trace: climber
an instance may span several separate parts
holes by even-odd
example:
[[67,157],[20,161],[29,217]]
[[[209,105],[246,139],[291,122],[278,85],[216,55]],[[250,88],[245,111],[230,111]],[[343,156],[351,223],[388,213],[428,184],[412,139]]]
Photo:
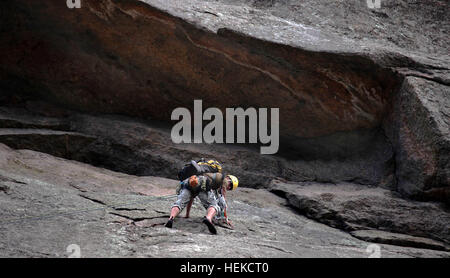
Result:
[[192,199],[198,196],[203,206],[207,209],[207,213],[203,220],[204,223],[212,234],[216,234],[217,231],[213,223],[213,219],[217,213],[222,212],[226,216],[227,214],[226,209],[226,205],[222,208],[219,207],[219,202],[215,193],[216,189],[224,198],[227,190],[235,190],[238,186],[238,179],[232,175],[227,175],[225,176],[221,173],[208,173],[201,175],[194,175],[184,180],[181,184],[181,189],[175,202],[172,207],[170,217],[165,226],[171,229],[175,218],[186,206]]
[[[222,173],[222,165],[218,161],[211,159],[207,160],[203,158],[196,161],[192,160],[188,163],[184,165],[182,169],[178,173],[178,178],[180,182],[176,190],[177,195],[180,193],[182,182],[193,175],[201,175],[207,173]],[[186,218],[190,218],[189,217],[190,210],[194,200],[192,196],[186,208]]]

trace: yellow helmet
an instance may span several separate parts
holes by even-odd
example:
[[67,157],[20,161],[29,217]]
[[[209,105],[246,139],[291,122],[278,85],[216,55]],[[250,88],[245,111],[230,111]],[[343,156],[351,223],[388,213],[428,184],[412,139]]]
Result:
[[238,186],[239,182],[237,178],[235,176],[231,175],[227,175],[227,177],[229,177],[232,182],[232,189],[230,190],[235,190]]

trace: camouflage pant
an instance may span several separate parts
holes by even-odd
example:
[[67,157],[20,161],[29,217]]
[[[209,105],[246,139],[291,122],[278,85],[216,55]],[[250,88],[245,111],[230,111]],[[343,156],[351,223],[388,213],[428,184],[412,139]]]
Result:
[[222,195],[221,195],[217,197],[218,199],[218,203],[219,211],[217,211],[217,213],[215,217],[216,220],[226,220],[226,218],[224,214],[225,210],[227,207],[227,205],[225,199]]
[[216,211],[218,213],[220,212],[220,208],[218,204],[218,200],[216,195],[215,195],[213,191],[200,191],[199,193],[193,194],[190,190],[186,188],[182,188],[179,193],[177,199],[174,203],[172,207],[177,207],[182,211],[186,206],[192,198],[192,199],[198,196],[201,202],[205,209],[208,209],[209,207],[213,207]]

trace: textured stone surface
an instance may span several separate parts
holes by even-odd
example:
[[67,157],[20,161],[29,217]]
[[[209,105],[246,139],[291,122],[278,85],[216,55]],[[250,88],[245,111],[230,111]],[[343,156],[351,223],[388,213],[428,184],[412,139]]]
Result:
[[[450,79],[447,45],[441,43],[448,28],[448,18],[442,16],[442,10],[407,2],[399,4],[388,0],[381,10],[370,10],[360,3],[340,3],[319,2],[320,12],[307,13],[316,6],[315,2],[295,3],[291,1],[234,1],[227,3],[222,1],[174,0],[169,1],[149,0],[143,1],[85,0],[81,9],[69,10],[63,1],[51,0],[36,2],[17,0],[2,2],[2,27],[0,81],[3,103],[20,103],[19,93],[28,97],[48,100],[54,103],[89,112],[117,113],[168,122],[173,109],[180,106],[192,108],[194,99],[202,99],[205,107],[280,107],[281,153],[293,160],[313,161],[317,164],[339,161],[349,167],[345,180],[396,188],[394,174],[401,192],[409,196],[442,200],[448,200],[448,178],[447,147],[435,140],[414,140],[413,136],[405,135],[411,124],[396,124],[402,117],[418,123],[426,121],[426,113],[415,115],[415,110],[430,109],[419,102],[413,103],[418,91],[438,90],[443,98],[447,98]],[[423,30],[411,23],[413,16],[397,17],[407,5],[419,19],[415,22],[432,31],[422,34]],[[320,181],[337,180],[315,167],[307,176]],[[316,15],[327,11],[337,11],[328,25]],[[281,169],[295,180],[304,180],[287,166]],[[414,149],[427,153],[427,161],[415,159]],[[429,138],[427,129],[417,129],[416,138]],[[434,0],[430,5],[446,9],[448,2]],[[359,175],[353,173],[363,164],[374,164]],[[449,110],[447,104],[439,106],[441,115],[447,115]],[[349,17],[362,27],[346,26]],[[438,28],[430,23],[430,19],[442,20]],[[424,85],[420,89],[410,82],[416,79]],[[403,33],[390,35],[397,25]],[[439,142],[447,142],[442,132]],[[342,15],[343,10],[349,13],[348,18]],[[411,103],[405,106],[404,99]],[[289,11],[300,10],[298,14]]]
[[[84,1],[84,8],[74,11],[67,8],[64,2],[48,0],[47,5],[25,1],[9,2],[1,5],[14,12],[4,16],[5,25],[12,28],[1,45],[1,53],[8,53],[2,60],[2,79],[5,88],[12,83],[13,77],[27,80],[22,87],[27,84],[43,97],[86,111],[118,113],[169,121],[172,109],[181,106],[192,108],[194,99],[202,99],[205,107],[280,107],[280,130],[285,143],[295,144],[297,138],[307,138],[332,135],[337,132],[356,132],[355,136],[347,135],[346,144],[336,150],[325,140],[318,149],[340,154],[353,150],[360,153],[371,145],[372,136],[359,136],[358,131],[376,128],[380,123],[391,97],[399,82],[399,77],[390,69],[377,62],[361,48],[354,48],[350,41],[340,44],[337,36],[330,39],[324,34],[311,41],[309,48],[302,48],[303,28],[291,25],[265,13],[232,13],[240,8],[226,5],[230,13],[220,23],[213,19],[200,22],[187,23],[203,13],[188,13],[189,9],[202,5],[201,1],[191,1],[147,2],[157,8],[135,1]],[[217,23],[221,26],[236,26],[236,31],[228,29],[217,29]],[[308,155],[308,147],[300,145],[296,148]],[[23,25],[11,24],[11,20],[22,21]],[[172,15],[180,16],[180,9],[187,22]],[[372,54],[382,60],[384,53]],[[245,26],[259,31],[238,29]],[[16,41],[9,45],[8,39]],[[28,53],[28,46],[34,50]]]
[[440,242],[433,240],[425,238],[411,236],[403,234],[392,233],[383,231],[375,230],[358,230],[350,233],[355,237],[367,241],[380,243],[391,244],[402,246],[406,246],[422,248],[426,248],[438,250],[444,250],[448,251],[450,250],[448,246]]
[[391,191],[379,188],[369,188],[364,186],[346,183],[330,184],[322,184],[314,182],[295,184],[289,184],[275,180],[272,184],[272,191],[285,197],[291,206],[295,207],[301,213],[320,222],[349,231],[369,229],[378,229],[384,231],[424,237],[444,242],[450,244],[450,214],[446,206],[439,203],[412,201],[401,198]]
[[[430,0],[426,4],[411,0],[383,1],[381,9],[368,10],[362,1],[267,1],[239,0],[223,1],[177,0],[83,0],[83,9],[69,10],[63,0],[34,1],[17,0],[0,2],[0,104],[11,107],[0,111],[0,141],[18,149],[32,149],[131,174],[173,177],[183,163],[193,158],[213,157],[224,163],[227,170],[239,176],[242,186],[263,188],[275,177],[279,181],[273,191],[286,197],[290,206],[318,221],[356,233],[368,240],[439,249],[430,239],[448,243],[448,207],[434,203],[423,203],[402,199],[389,189],[419,200],[449,201],[449,88],[450,84],[447,1]],[[4,240],[0,249],[10,256],[61,256],[67,241],[83,241],[83,249],[92,256],[172,256],[177,243],[184,244],[180,256],[191,256],[200,251],[207,256],[217,256],[198,222],[202,213],[191,219],[179,219],[176,224],[181,229],[168,231],[161,227],[168,201],[156,201],[148,206],[140,204],[150,195],[163,195],[175,181],[162,178],[128,176],[28,151],[15,152],[2,145],[0,188],[4,217],[38,217],[47,212],[58,214],[56,222],[17,223],[0,227]],[[284,206],[284,200],[261,190],[244,189],[232,204],[236,210],[238,229],[219,235],[248,244],[229,256],[366,256],[363,246],[347,235],[299,216]],[[176,145],[171,142],[167,126],[173,109],[180,106],[192,108],[193,99],[202,99],[205,107],[280,107],[281,148],[278,156],[261,156],[253,147],[236,145]],[[449,254],[387,246],[388,256],[445,256]],[[71,214],[70,208],[87,208],[89,203],[98,206],[84,216]],[[71,113],[67,108],[97,115]],[[362,229],[380,229],[374,232],[354,232]],[[26,108],[20,112],[10,110],[12,106]],[[49,242],[46,234],[53,234],[56,240]],[[27,110],[45,116],[25,115]],[[261,238],[272,240],[260,245]],[[158,126],[154,120],[160,120],[166,123]],[[8,242],[19,242],[18,249]],[[111,113],[117,115],[107,116],[96,113]],[[359,245],[358,249],[341,247]]]
[[48,117],[44,117],[41,115],[32,114],[29,110],[25,109],[13,109],[5,107],[0,107],[0,128],[26,128],[49,129],[63,131],[69,130],[69,123],[66,119],[62,118]]
[[415,77],[407,77],[404,82],[398,96],[394,111],[394,119],[390,134],[395,150],[397,186],[399,191],[407,195],[419,198],[432,198],[450,203],[450,93],[450,87],[445,85]]
[[[64,123],[64,128],[72,131],[30,129],[0,129],[0,141],[16,149],[29,149],[46,152],[61,157],[68,158],[117,171],[135,175],[154,175],[171,178],[185,163],[193,158],[209,157],[217,159],[223,163],[226,171],[238,176],[243,187],[267,187],[271,180],[276,177],[294,181],[309,181],[332,182],[350,181],[371,186],[375,184],[394,189],[394,167],[391,150],[388,143],[374,145],[371,150],[363,154],[342,160],[337,158],[326,160],[309,160],[294,158],[287,156],[262,156],[256,148],[218,144],[173,144],[170,137],[170,126],[150,121],[144,121],[134,118],[116,116],[112,115],[94,116],[67,111],[64,118],[44,117],[25,109],[0,108],[10,113],[0,118],[0,126],[57,128],[58,126],[47,126],[47,123]],[[382,132],[378,130],[372,136],[383,137]]]
[[[341,1],[331,1],[323,0],[309,1],[287,0],[227,0],[226,2],[214,0],[204,0],[202,8],[194,9],[197,13],[204,12],[205,21],[224,16],[216,11],[222,3],[229,6],[240,6],[242,13],[262,13],[271,14],[275,18],[280,18],[294,26],[303,26],[305,30],[318,29],[324,33],[340,35],[338,37],[354,41],[356,44],[368,47],[376,44],[383,47],[396,48],[409,53],[425,53],[442,57],[448,57],[449,47],[445,39],[449,31],[447,11],[450,7],[448,1],[442,0],[431,0],[426,2],[411,0],[386,0],[380,1],[380,8],[369,9],[366,1],[353,0]],[[178,1],[161,1],[159,3],[170,3]],[[154,0],[146,0],[146,2],[154,3]],[[232,12],[237,13],[237,8]],[[208,12],[214,13],[208,16]]]
[[237,175],[240,179],[242,187],[267,187],[271,179],[278,177],[295,181],[310,181],[314,180],[328,182],[351,181],[363,184],[375,184],[391,186],[393,182],[393,167],[392,154],[388,144],[375,144],[371,150],[361,155],[346,159],[308,160],[261,155],[258,150],[241,146],[218,144],[173,144],[170,138],[170,129],[164,126],[159,126],[151,122],[139,122],[134,119],[113,116],[107,117],[96,117],[78,114],[72,118],[72,129],[99,138],[94,142],[86,146],[75,155],[73,159],[119,171],[139,175],[158,175],[168,177],[172,177],[185,163],[193,158],[212,157],[222,162],[226,171]]
[[48,153],[58,156],[69,158],[75,154],[86,145],[94,141],[95,137],[79,133],[73,132],[59,131],[43,129],[26,129],[4,128],[0,130],[0,142],[15,148],[26,149],[31,149]]
[[[76,244],[80,247],[81,257],[199,257],[236,257],[249,258],[256,257],[369,257],[367,249],[370,243],[359,240],[346,233],[308,219],[285,206],[285,200],[266,191],[244,188],[229,195],[230,216],[235,226],[235,231],[218,227],[218,236],[211,236],[201,221],[205,211],[198,202],[194,203],[191,218],[177,218],[172,229],[163,227],[174,197],[161,197],[173,194],[176,181],[158,178],[130,176],[32,151],[14,151],[0,143],[0,257],[66,257],[74,254],[66,250],[69,245]],[[382,257],[450,257],[448,252],[437,251],[380,244]]]

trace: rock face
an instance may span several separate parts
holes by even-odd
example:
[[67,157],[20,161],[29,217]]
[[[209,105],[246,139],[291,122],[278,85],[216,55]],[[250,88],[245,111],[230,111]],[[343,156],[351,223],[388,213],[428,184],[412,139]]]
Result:
[[[185,163],[193,158],[210,157],[223,162],[225,171],[239,176],[241,187],[267,188],[273,178],[292,180],[327,182],[339,182],[348,181],[369,185],[378,184],[389,187],[394,181],[392,153],[387,144],[376,147],[363,155],[344,160],[332,159],[327,161],[313,160],[294,160],[282,157],[260,155],[258,150],[240,146],[232,146],[220,144],[174,144],[170,137],[170,127],[149,121],[141,121],[131,118],[112,115],[95,116],[66,111],[66,118],[44,117],[26,110],[9,108],[10,115],[0,119],[0,139],[16,149],[31,149],[117,171],[135,175],[156,175],[172,179]],[[33,118],[35,122],[65,122],[69,131],[21,129],[21,126],[28,127],[28,118]],[[383,136],[379,132],[378,137]]]
[[[303,160],[338,160],[349,159],[351,165],[362,158],[378,165],[387,165],[379,173],[400,169],[414,168],[412,160],[402,158],[405,151],[403,137],[394,135],[388,138],[382,133],[395,121],[388,117],[399,105],[394,103],[404,77],[411,75],[441,82],[443,95],[448,91],[448,64],[444,59],[432,60],[412,55],[408,57],[397,48],[382,49],[374,42],[363,43],[311,28],[281,12],[274,16],[269,6],[247,7],[245,1],[234,1],[234,6],[215,1],[141,1],[85,0],[81,9],[68,9],[64,1],[49,0],[37,3],[17,0],[2,3],[2,26],[0,83],[7,96],[14,92],[8,101],[18,92],[89,112],[116,113],[168,121],[173,109],[180,106],[191,108],[195,99],[202,99],[205,107],[280,107],[281,153]],[[363,182],[396,188],[393,180],[366,175]],[[426,184],[435,184],[442,188],[448,185],[444,174],[428,174]],[[415,194],[406,180],[397,176],[402,192],[408,195]],[[432,162],[442,169],[449,168],[443,160]],[[428,148],[428,142],[419,142],[421,149]],[[390,153],[397,154],[394,168]],[[410,90],[403,92],[408,99]]]
[[0,142],[15,148],[33,149],[62,157],[70,157],[79,152],[81,147],[92,142],[95,138],[78,133],[70,132],[65,132],[41,129],[0,129]]
[[[175,221],[173,229],[164,228],[173,199],[174,188],[177,182],[173,180],[154,177],[137,177],[111,171],[29,150],[14,151],[0,143],[0,206],[2,213],[0,229],[0,257],[66,257],[70,256],[93,257],[198,257],[200,252],[202,257],[347,257],[369,257],[368,249],[369,243],[355,238],[346,233],[308,219],[285,206],[285,200],[266,191],[244,188],[229,195],[230,216],[235,226],[235,231],[218,227],[218,236],[211,236],[201,221],[205,209],[195,201],[190,219],[180,218]],[[450,253],[416,248],[408,248],[379,244],[382,257],[449,257]],[[79,253],[74,252],[73,247],[79,247]]]
[[323,223],[349,231],[373,229],[389,232],[398,233],[434,239],[449,244],[450,216],[448,209],[443,204],[405,200],[396,196],[391,191],[379,188],[368,188],[364,186],[352,184],[322,184],[311,182],[294,185],[275,180],[272,184],[272,191],[285,197],[291,205],[307,216]]
[[[281,182],[279,177],[288,175],[290,168],[294,175],[318,174],[329,175],[331,180],[344,179],[345,173],[333,172],[332,164],[297,162],[263,156],[246,148],[230,148],[202,145],[177,145],[167,141],[169,131],[162,127],[151,126],[128,118],[113,116],[98,117],[68,113],[69,117],[64,119],[71,129],[80,131],[95,140],[85,145],[70,141],[77,150],[70,158],[124,171],[140,173],[141,177],[123,174],[31,151],[14,151],[1,144],[0,193],[4,193],[2,203],[5,207],[2,214],[3,218],[14,221],[3,223],[5,239],[5,256],[66,256],[64,244],[82,244],[84,256],[127,256],[184,257],[195,256],[192,250],[201,250],[206,257],[224,256],[214,253],[215,239],[208,242],[207,230],[201,225],[202,207],[195,204],[193,219],[178,219],[174,232],[163,228],[177,182],[175,180],[147,176],[151,174],[172,177],[186,160],[204,155],[222,160],[226,170],[239,176],[241,183],[240,191],[231,193],[232,219],[237,226],[235,231],[219,229],[225,241],[232,239],[240,244],[226,251],[227,256],[238,257],[268,256],[273,257],[359,257],[369,255],[366,250],[369,243],[360,242],[344,233],[314,222],[314,220],[330,226],[352,232],[353,237],[375,243],[441,250],[448,250],[449,213],[442,205],[408,201],[395,196],[388,190],[341,182],[334,185],[313,181],[306,185]],[[382,247],[383,256],[440,256],[445,254],[419,249],[403,249],[387,245]],[[27,141],[15,140],[18,149],[26,142],[32,143],[26,147],[38,149],[46,145],[30,136]],[[22,119],[13,117],[15,109],[8,109],[11,113],[6,124],[25,125],[22,121],[28,114],[22,114]],[[45,237],[30,236],[28,232],[35,234],[50,232],[58,239],[50,244]],[[241,186],[267,187],[284,198],[277,197],[264,189],[248,189]],[[41,118],[35,114],[35,122],[58,122],[56,118]],[[70,226],[86,228],[76,228],[76,237],[66,235]],[[184,247],[176,255],[172,251],[181,241]],[[363,168],[351,168],[348,173],[354,175]],[[103,235],[101,239],[90,234],[92,230]],[[39,129],[28,129],[30,134],[39,133]],[[25,224],[27,233],[17,233]],[[247,245],[242,246],[241,237],[246,237]],[[41,205],[28,208],[34,201]],[[73,211],[83,211],[82,215],[74,215]],[[13,243],[25,239],[25,245]],[[275,181],[267,185],[266,183],[276,177]],[[238,166],[232,161],[242,161]],[[104,247],[114,243],[114,248]],[[298,212],[312,219],[301,217]],[[53,221],[65,224],[57,226]],[[3,133],[11,129],[0,129]],[[261,238],[270,239],[261,242]],[[18,207],[17,211],[9,208]]]
[[450,95],[449,86],[415,77],[408,77],[404,81],[399,93],[394,112],[394,118],[391,135],[395,150],[397,186],[399,191],[407,195],[419,198],[433,198],[444,201],[450,202],[449,194],[450,176]]
[[[135,116],[148,117],[167,121],[173,109],[180,106],[192,107],[194,99],[202,99],[205,107],[217,107],[223,109],[227,107],[280,107],[280,126],[283,135],[308,138],[329,135],[339,131],[351,131],[361,129],[370,129],[378,126],[399,80],[390,69],[384,68],[363,52],[347,53],[348,45],[336,48],[337,42],[329,43],[323,46],[324,51],[309,51],[279,43],[282,39],[272,42],[275,38],[258,39],[226,29],[215,30],[217,22],[211,22],[205,26],[210,32],[158,9],[169,9],[177,5],[192,7],[201,1],[182,1],[159,7],[159,1],[146,1],[157,8],[135,1],[83,1],[84,8],[77,10],[68,9],[65,2],[48,0],[47,5],[18,1],[10,2],[3,8],[14,13],[4,19],[6,25],[13,28],[14,39],[21,42],[20,48],[3,40],[2,53],[6,53],[2,67],[4,74],[14,75],[46,85],[47,97],[86,111],[121,113]],[[271,27],[278,22],[273,20],[262,27],[257,34],[277,32]],[[233,23],[240,27],[230,14],[224,20],[229,25]],[[281,35],[288,37],[302,28],[295,28]],[[242,18],[242,24],[254,21],[255,17]],[[337,53],[325,53],[328,48],[341,52]],[[24,11],[33,11],[33,17],[29,17]],[[10,22],[19,20],[24,26]]]
[[[296,0],[228,0],[227,4],[238,5],[245,5],[249,9],[261,10],[266,13],[293,23],[301,23],[306,27],[313,26],[326,33],[335,34],[345,38],[351,39],[362,45],[366,44],[376,44],[391,48],[395,48],[412,53],[427,53],[435,56],[448,57],[448,45],[444,39],[449,28],[445,23],[448,22],[447,12],[450,7],[449,1],[433,0],[425,2],[420,2],[412,0],[382,0],[379,7],[370,7],[367,1],[350,0],[346,1],[304,1],[300,2]],[[207,11],[214,11],[215,0],[204,0],[205,5],[209,5]]]
[[14,108],[14,109],[4,107],[0,107],[0,128],[9,128],[32,129],[46,129],[62,131],[70,131],[70,124],[65,118],[61,117],[46,117],[41,114],[31,113],[30,110]]
[[[414,107],[427,110],[422,102],[401,104],[402,100],[423,97],[414,92],[438,89],[442,98],[448,95],[449,63],[439,50],[431,60],[417,51],[411,55],[391,45],[382,48],[377,40],[361,41],[310,27],[287,11],[296,3],[275,1],[270,5],[258,5],[250,1],[233,1],[234,5],[213,1],[148,1],[85,0],[81,9],[68,9],[64,1],[50,0],[35,2],[18,0],[2,3],[2,27],[0,79],[4,103],[16,102],[18,93],[30,98],[45,99],[60,105],[89,112],[116,113],[168,122],[173,109],[180,106],[192,108],[194,99],[202,99],[205,107],[276,107],[280,108],[281,154],[294,161],[346,161],[337,172],[361,161],[374,165],[360,175],[348,174],[346,179],[395,188],[407,196],[448,200],[448,166],[444,144],[422,139],[409,144],[413,137],[405,135],[406,127],[396,121],[409,116],[414,122]],[[439,142],[448,142],[448,105],[429,113],[440,113]],[[414,144],[413,149],[444,151],[441,155],[427,155],[427,166],[418,166],[410,149]],[[383,12],[364,11],[371,20],[378,21]],[[325,173],[317,173],[316,180],[334,180]],[[421,79],[421,89],[410,85],[413,79]],[[408,174],[412,170],[423,177],[417,179]],[[292,179],[298,181],[310,180],[294,175]],[[420,129],[416,137],[428,137]],[[396,23],[388,15],[390,27]],[[426,167],[427,174],[417,173]]]
[[[63,0],[30,1],[15,0],[0,2],[0,144],[0,166],[0,191],[2,218],[15,220],[0,226],[0,246],[6,256],[63,256],[67,245],[80,243],[88,256],[195,256],[199,250],[206,256],[366,256],[363,242],[333,228],[342,229],[357,238],[375,242],[448,251],[449,238],[450,168],[450,68],[448,35],[450,26],[447,1],[431,0],[425,5],[411,1],[383,1],[383,8],[370,10],[358,1],[333,1],[173,0],[82,0],[82,9],[69,9]],[[191,219],[179,219],[175,231],[163,228],[170,196],[177,181],[171,180],[186,161],[201,157],[217,159],[224,164],[226,171],[238,175],[242,189],[233,202],[238,227],[235,231],[223,230],[220,236],[236,240],[236,250],[217,255],[212,241],[198,225],[199,212]],[[203,107],[280,108],[280,150],[277,155],[264,156],[252,145],[206,144],[174,144],[170,137],[171,111],[180,106],[191,109],[196,98],[203,100]],[[385,246],[386,256],[448,256],[448,253]],[[314,11],[318,5],[323,11],[336,11],[334,18],[325,20]],[[85,215],[73,215],[69,208],[80,209],[94,205]],[[39,222],[46,212],[55,213],[57,221]],[[300,216],[298,212],[335,228],[327,227]],[[56,241],[49,243],[45,233],[55,234]],[[183,245],[179,253],[172,253],[178,243]],[[9,147],[43,152],[13,151]],[[443,21],[439,28],[433,23],[435,19]],[[265,191],[269,189],[283,198]]]
[[[170,3],[167,7],[148,1],[157,8],[135,1],[83,1],[84,9],[69,10],[64,2],[48,0],[47,5],[18,1],[2,4],[4,9],[10,11],[3,19],[4,25],[12,28],[7,34],[14,34],[10,39],[19,43],[9,43],[5,36],[1,47],[2,53],[9,53],[2,58],[3,86],[9,88],[12,79],[25,80],[34,93],[63,104],[86,111],[117,113],[168,121],[174,108],[181,106],[192,107],[194,99],[202,99],[205,107],[280,107],[280,128],[284,146],[295,145],[297,150],[306,157],[337,155],[346,156],[364,151],[376,141],[372,132],[364,132],[378,127],[400,80],[391,70],[374,62],[374,58],[363,52],[347,53],[351,46],[334,37],[330,44],[330,38],[317,35],[322,47],[313,52],[291,44],[296,42],[294,35],[303,28],[286,29],[283,39],[266,35],[280,32],[272,27],[283,22],[273,19],[256,32],[254,37],[224,28],[217,30],[219,24],[231,27],[239,17],[228,14],[220,21],[214,20],[203,22],[208,31],[199,23],[192,24],[159,9],[166,8],[170,10],[177,4],[187,8],[197,5],[200,1]],[[238,26],[265,19],[247,14]],[[309,141],[295,139],[312,137],[317,146],[313,152],[309,151]],[[336,140],[331,136],[342,131],[344,139]],[[381,54],[373,54],[380,59],[384,59]],[[32,17],[24,11],[33,11]],[[326,38],[328,44],[321,44]],[[285,27],[293,27],[285,22]]]
[[408,246],[422,248],[427,248],[439,250],[449,250],[448,246],[439,242],[425,238],[411,236],[403,234],[392,233],[383,231],[375,230],[358,230],[350,233],[357,238],[368,241],[381,243],[392,244],[402,246]]

